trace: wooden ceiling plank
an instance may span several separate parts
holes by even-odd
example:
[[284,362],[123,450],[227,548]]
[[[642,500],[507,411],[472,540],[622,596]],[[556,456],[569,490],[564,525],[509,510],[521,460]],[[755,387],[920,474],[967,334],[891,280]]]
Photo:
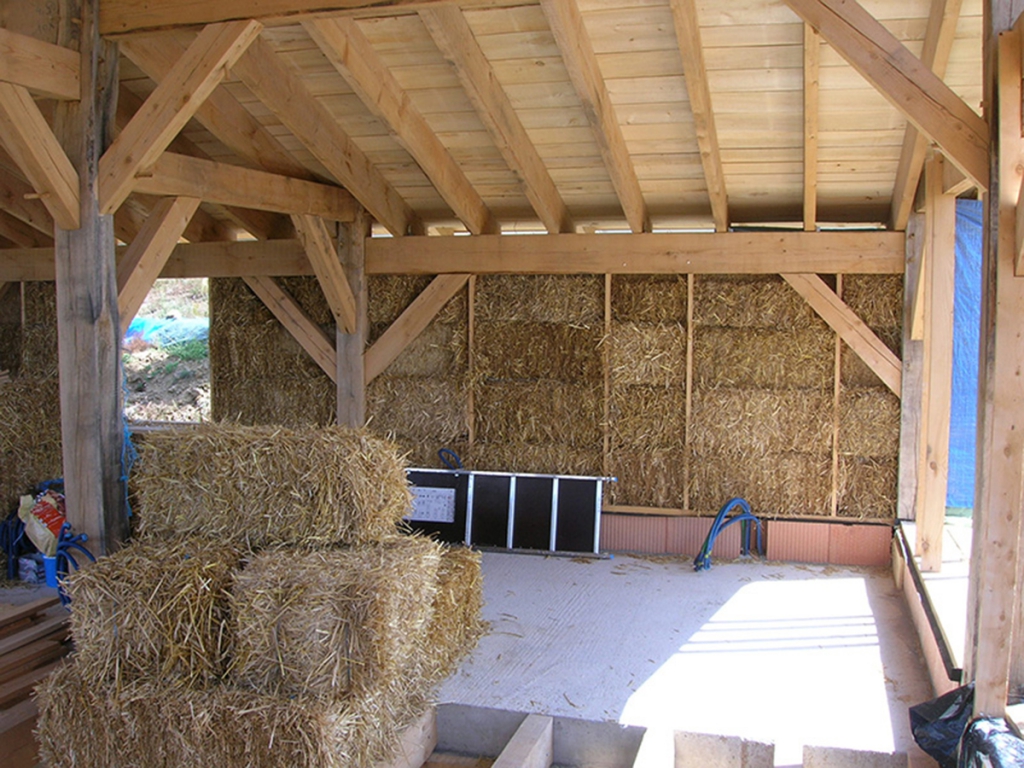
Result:
[[162,270],[174,248],[200,203],[198,198],[179,197],[162,199],[150,214],[136,238],[132,240],[124,256],[117,264],[118,309],[122,336],[126,333],[130,324]]
[[54,241],[52,236],[45,234],[4,210],[0,210],[0,235],[21,248],[52,248]]
[[[234,153],[268,172],[313,181],[315,176],[300,163],[225,89],[219,88],[209,95],[195,114],[196,120]],[[157,84],[166,79],[176,61],[183,55],[185,48],[172,38],[165,35],[123,40],[120,44],[121,50]]]
[[[258,239],[270,239],[278,237],[291,237],[294,233],[290,221],[286,216],[268,212],[231,206],[225,206],[223,210],[237,226],[244,229]],[[122,129],[143,104],[143,100],[122,85],[118,92],[116,121]],[[212,159],[208,154],[184,136],[179,134],[168,144],[168,149],[176,153],[206,160]],[[193,218],[193,222],[204,215],[201,208]],[[193,242],[197,240],[186,233],[186,236]]]
[[413,157],[444,200],[472,234],[500,234],[500,225],[461,168],[383,61],[354,19],[312,19],[303,25],[322,52],[370,111],[392,130],[395,138]]
[[337,221],[352,221],[355,209],[355,201],[347,191],[341,188],[216,162],[165,152],[145,174],[137,178],[136,191],[152,195],[197,197],[209,202],[288,214],[310,214]]
[[78,174],[27,89],[22,86],[0,82],[0,139],[59,226],[67,231],[79,228],[79,179]]
[[803,105],[804,127],[803,168],[804,175],[803,218],[805,231],[812,232],[817,228],[817,180],[818,158],[819,103],[820,38],[810,25],[804,24],[803,69]]
[[[104,36],[123,35],[127,33],[193,26],[240,19],[257,18],[269,24],[290,24],[307,17],[357,13],[362,11],[364,15],[391,15],[404,10],[414,12],[416,8],[450,2],[451,0],[344,0],[222,0],[213,3],[206,0],[149,0],[143,4],[137,0],[101,0],[101,32]],[[460,0],[460,6],[467,8],[514,7],[523,5],[525,0]]]
[[334,240],[321,218],[308,215],[293,215],[292,220],[299,239],[302,243],[329,306],[337,322],[339,328],[345,333],[354,333],[357,325],[357,310],[356,299],[339,258]]
[[574,232],[574,226],[567,207],[548,171],[475,37],[460,8],[452,4],[441,4],[420,11],[419,15],[445,58],[453,65],[467,95],[509,167],[519,179],[525,195],[550,234]]
[[287,291],[282,288],[273,277],[247,276],[242,278],[248,286],[263,302],[278,320],[329,377],[335,383],[337,377],[335,348],[328,336],[311,318]]
[[203,30],[113,142],[100,160],[99,195],[101,213],[113,213],[131,192],[138,173],[155,162],[208,96],[226,76],[228,70],[259,35],[262,25],[250,20],[208,26]]
[[783,278],[787,281],[871,369],[897,397],[901,397],[902,364],[896,356],[855,313],[828,286],[817,274],[783,274]]
[[416,215],[405,201],[343,129],[325,107],[311,95],[304,83],[282,61],[266,41],[257,40],[235,66],[233,71],[245,84],[366,209],[395,236],[422,231],[422,226]]
[[[906,229],[907,223],[913,210],[915,197],[925,163],[928,141],[912,123],[906,126],[892,197],[891,228],[902,231]],[[940,78],[944,77],[949,60],[961,11],[962,0],[933,0],[920,59],[922,64],[930,69]]]
[[63,100],[77,100],[81,97],[80,74],[80,54],[76,51],[0,28],[0,81],[20,85],[41,96]]
[[604,161],[628,223],[634,233],[649,232],[651,228],[650,218],[625,139],[576,0],[541,0],[541,5],[547,18],[566,67],[593,130]]
[[988,187],[988,129],[985,121],[881,24],[854,0],[784,0],[807,23],[814,27],[822,37],[920,130],[940,147],[943,153],[983,189]]
[[433,319],[456,293],[465,285],[469,278],[470,274],[447,274],[436,277],[416,298],[364,354],[365,383],[368,384],[388,367],[426,328]]
[[728,198],[705,63],[699,23],[695,0],[670,0],[677,39],[683,63],[684,78],[693,115],[694,127],[710,200],[716,231],[725,233],[729,226]]

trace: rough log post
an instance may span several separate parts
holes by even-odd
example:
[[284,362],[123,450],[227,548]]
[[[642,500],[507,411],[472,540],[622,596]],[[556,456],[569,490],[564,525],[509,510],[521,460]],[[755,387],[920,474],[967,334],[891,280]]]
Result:
[[367,309],[367,286],[365,274],[365,241],[370,235],[370,217],[364,209],[358,209],[353,223],[341,225],[340,255],[343,267],[356,301],[357,326],[355,333],[347,333],[339,326],[336,342],[337,352],[337,424],[361,428],[366,422],[366,394],[364,364],[363,357],[368,337],[369,323]]
[[1020,0],[987,0],[984,6],[984,79],[986,114],[990,128],[990,187],[987,197],[982,266],[982,317],[980,346],[978,442],[973,536],[964,679],[975,681],[975,713],[996,716],[1003,715],[1010,686],[1011,657],[1022,645],[1012,632],[1019,606],[1019,542],[1022,496],[1022,462],[1024,455],[1024,383],[1020,375],[1020,362],[1024,354],[1024,281],[1014,277],[1015,217],[1020,178],[1021,108],[1020,39],[1016,32],[1004,35],[1024,6]]
[[57,110],[56,131],[80,176],[81,228],[72,231],[55,228],[55,259],[63,462],[68,518],[77,531],[88,533],[91,551],[103,555],[117,548],[127,535],[125,495],[121,477],[123,435],[121,418],[119,333],[113,217],[99,215],[96,180],[99,160],[108,143],[114,122],[118,75],[117,46],[101,41],[98,32],[99,0],[68,1],[63,44],[81,48],[82,101],[62,103]]

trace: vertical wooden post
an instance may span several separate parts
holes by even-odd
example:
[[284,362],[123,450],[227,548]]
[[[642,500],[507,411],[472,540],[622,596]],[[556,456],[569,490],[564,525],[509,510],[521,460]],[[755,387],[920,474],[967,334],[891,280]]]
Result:
[[691,273],[687,275],[686,363],[684,443],[684,485],[683,508],[688,511],[692,510],[691,501],[691,488],[693,467],[691,445],[691,432],[693,405],[694,341],[695,333],[694,326],[695,275]]
[[1004,712],[1010,687],[1011,657],[1022,642],[1012,634],[1019,608],[1019,565],[1024,445],[1024,379],[1019,372],[1024,353],[1024,281],[1014,277],[1015,214],[1020,183],[1021,110],[1021,52],[1019,31],[1006,32],[1019,8],[1000,0],[985,2],[985,102],[990,131],[990,174],[982,266],[982,318],[980,345],[978,444],[965,674],[975,681],[975,713],[1000,717]]
[[922,388],[923,384],[922,366],[923,342],[912,338],[913,313],[916,302],[915,292],[918,286],[918,276],[921,269],[924,244],[924,218],[922,214],[911,214],[906,231],[906,261],[904,277],[904,301],[902,347],[901,414],[899,461],[899,486],[898,517],[902,520],[914,520],[917,503]]
[[120,350],[113,216],[100,215],[96,190],[99,160],[108,143],[114,122],[118,81],[118,53],[115,45],[101,41],[98,30],[99,0],[86,0],[70,4],[61,43],[80,50],[82,98],[78,103],[63,102],[58,108],[56,130],[80,176],[81,228],[75,231],[55,229],[55,251],[60,391],[64,473],[68,518],[77,531],[88,533],[92,552],[106,555],[127,537],[127,516],[121,464],[123,441],[121,402]]
[[[841,337],[836,332],[835,339],[833,390],[833,420],[831,441],[832,445],[832,458],[831,474],[832,484],[830,496],[830,515],[834,517],[838,515],[840,462],[839,443],[841,416],[841,395],[842,351],[843,343]],[[837,273],[835,293],[841,300],[843,293],[843,275]]]
[[921,569],[925,571],[941,570],[948,472],[949,423],[952,394],[953,314],[955,264],[955,197],[943,194],[944,158],[936,153],[928,162],[925,175],[927,261],[923,299],[924,333],[922,352],[923,381],[927,383],[922,389],[916,521],[916,550],[921,558]]
[[610,476],[611,470],[611,354],[610,350],[612,326],[612,284],[613,278],[611,274],[604,274],[604,341],[602,345],[603,371],[603,418],[602,422],[603,454],[602,472],[606,476]]
[[363,356],[369,332],[367,283],[365,273],[365,240],[369,237],[371,220],[367,212],[360,208],[351,224],[341,226],[340,259],[357,304],[357,327],[354,333],[346,333],[339,327],[337,334],[337,424],[346,426],[363,427],[366,421],[366,388]]
[[474,357],[475,341],[475,305],[477,286],[477,275],[471,275],[467,283],[467,366],[469,386],[467,388],[467,430],[468,452],[471,457],[476,440],[475,384],[475,361]]

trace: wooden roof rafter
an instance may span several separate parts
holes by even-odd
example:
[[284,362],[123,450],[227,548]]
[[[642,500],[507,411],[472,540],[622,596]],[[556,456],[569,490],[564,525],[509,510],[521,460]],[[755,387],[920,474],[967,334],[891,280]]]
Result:
[[589,120],[606,166],[629,226],[634,233],[651,232],[650,216],[625,139],[576,0],[541,0],[541,4],[571,79]]
[[726,232],[729,226],[728,198],[712,104],[695,0],[671,0],[672,13],[678,42],[683,62],[684,77],[693,115],[698,145],[708,191],[716,232]]
[[444,57],[453,65],[467,95],[509,167],[518,177],[526,197],[550,234],[569,233],[575,229],[567,207],[550,174],[475,37],[461,9],[453,4],[441,4],[420,10],[419,15]]
[[396,139],[412,156],[456,215],[473,235],[500,233],[500,226],[461,168],[441,141],[353,19],[314,19],[303,23],[304,27],[327,58],[370,110],[391,129]]

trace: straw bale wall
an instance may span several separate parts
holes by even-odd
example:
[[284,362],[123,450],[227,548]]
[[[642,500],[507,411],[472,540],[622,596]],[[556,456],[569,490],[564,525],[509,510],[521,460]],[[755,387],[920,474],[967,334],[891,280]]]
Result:
[[20,495],[30,492],[38,482],[62,476],[62,468],[59,385],[57,375],[56,293],[53,282],[22,283],[23,291],[15,287],[0,298],[0,370],[9,371],[10,379],[0,385],[0,511],[4,517],[16,506]]
[[[681,508],[712,515],[731,495],[747,496],[761,516],[839,515],[858,518],[886,518],[894,515],[900,403],[853,352],[840,343],[838,391],[836,380],[836,335],[779,276],[696,275],[690,307],[687,275],[614,275],[606,298],[604,276],[483,276],[476,278],[473,307],[467,306],[468,291],[460,292],[400,358],[372,383],[367,394],[371,428],[396,440],[415,466],[439,466],[436,450],[449,446],[474,469],[618,476],[618,483],[608,485],[606,503],[634,507]],[[292,360],[303,356],[297,347],[265,374],[264,387],[248,406],[249,417],[278,422],[329,420],[334,398],[329,383],[317,398],[306,393],[323,374]],[[842,281],[843,298],[898,355],[902,315],[902,277],[846,275]],[[375,340],[431,281],[427,276],[374,276],[370,281],[371,341]],[[239,358],[270,328],[227,326],[214,321],[211,349],[226,330]],[[215,358],[214,406],[218,418],[233,410],[221,407],[234,395],[217,390],[217,354]],[[324,300],[311,286],[309,309],[330,323]],[[245,321],[274,326],[268,315],[255,312]],[[249,386],[237,372],[230,374],[231,386]],[[229,296],[213,291],[214,303]],[[823,277],[834,288],[836,277]]]

